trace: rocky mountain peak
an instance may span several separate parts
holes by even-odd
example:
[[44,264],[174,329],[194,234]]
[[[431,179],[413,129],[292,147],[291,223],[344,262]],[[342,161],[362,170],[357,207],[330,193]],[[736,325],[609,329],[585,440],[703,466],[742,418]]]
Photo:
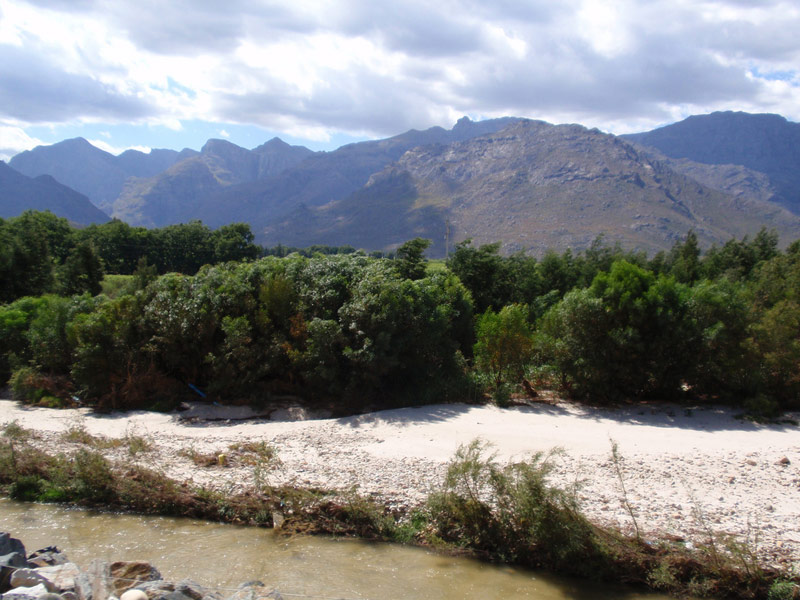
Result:
[[253,152],[261,152],[269,150],[272,151],[276,151],[285,150],[291,148],[292,146],[280,138],[276,136],[259,146],[253,149]]
[[247,150],[225,139],[212,138],[207,140],[201,149],[200,154],[221,154],[234,152],[241,153],[248,152]]
[[[753,114],[729,111],[692,116],[680,122],[647,132],[620,136],[642,146],[653,149],[672,159],[683,159],[706,165],[733,165],[764,174],[769,180],[774,192],[773,201],[800,215],[800,124],[787,121],[783,116],[772,114]],[[696,165],[687,166],[697,175],[710,181],[720,179],[715,174],[719,169],[710,169],[708,175],[704,175]]]

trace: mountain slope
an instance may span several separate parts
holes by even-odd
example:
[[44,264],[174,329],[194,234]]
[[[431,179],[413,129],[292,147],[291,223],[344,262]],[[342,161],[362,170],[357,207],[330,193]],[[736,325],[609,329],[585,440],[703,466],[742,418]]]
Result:
[[437,126],[423,131],[414,130],[386,139],[349,144],[331,152],[317,153],[277,176],[260,181],[227,188],[205,198],[196,209],[200,219],[214,226],[222,224],[226,215],[232,213],[252,224],[257,231],[278,222],[288,214],[304,206],[313,207],[344,198],[366,184],[370,177],[401,157],[406,151],[419,146],[431,144],[446,144],[465,140],[496,131],[519,120],[511,117],[475,122],[463,116],[450,131]]
[[148,154],[133,150],[129,150],[117,156],[101,150],[82,138],[74,138],[46,146],[40,146],[13,156],[9,164],[12,168],[29,177],[36,177],[40,175],[50,175],[63,184],[87,196],[96,206],[108,210],[119,195],[127,178],[131,176],[151,176],[166,169],[182,154],[172,150],[153,150]]
[[731,197],[689,179],[616,137],[574,125],[555,126],[535,121],[521,121],[496,133],[453,144],[419,147],[405,153],[399,160],[371,178],[365,187],[343,200],[320,207],[303,206],[279,222],[255,231],[261,243],[296,245],[349,243],[369,249],[390,248],[416,235],[433,239],[433,254],[444,254],[444,240],[448,230],[451,243],[470,237],[480,244],[502,240],[507,251],[524,250],[539,253],[548,248],[585,248],[600,233],[627,246],[653,251],[667,248],[693,228],[704,245],[758,231],[764,224],[793,239],[800,236],[800,219],[768,202]]
[[61,184],[47,174],[34,178],[30,178],[14,170],[4,162],[0,161],[0,217],[6,218],[16,216],[29,209],[43,211],[48,210],[78,225],[107,222],[110,218],[91,203],[87,197]]
[[[653,148],[667,157],[685,161],[673,163],[674,167],[714,187],[740,195],[748,187],[750,197],[766,198],[800,215],[800,124],[790,122],[776,114],[751,114],[739,112],[717,112],[712,114],[692,116],[680,122],[647,132],[620,136],[643,146]],[[747,180],[744,187],[740,186],[741,180]],[[727,169],[719,169],[723,165],[728,165]]]
[[198,207],[203,199],[228,187],[274,176],[299,163],[312,154],[312,150],[299,146],[290,146],[277,137],[252,150],[248,150],[224,140],[214,139],[208,140],[199,154],[178,162],[154,177],[128,179],[113,206],[113,215],[133,225],[160,226],[201,218],[208,223],[222,220],[221,224],[245,219],[224,208],[219,219],[205,219]]

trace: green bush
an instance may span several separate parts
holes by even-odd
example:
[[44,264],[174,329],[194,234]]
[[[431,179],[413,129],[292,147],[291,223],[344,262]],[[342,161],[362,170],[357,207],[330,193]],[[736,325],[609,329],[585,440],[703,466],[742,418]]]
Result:
[[460,447],[448,468],[442,488],[429,498],[428,508],[435,535],[444,540],[463,545],[507,561],[545,567],[563,572],[600,577],[609,566],[593,526],[580,514],[574,495],[547,485],[546,478],[552,467],[547,457],[539,453],[527,461],[500,466],[492,455],[487,455],[487,446],[474,440],[470,445]]
[[47,301],[44,297],[23,297],[8,305],[0,306],[0,383],[7,381],[14,370],[27,364],[31,357],[31,350],[28,333],[32,321]]
[[789,581],[775,581],[770,587],[768,593],[767,600],[792,600],[797,598],[800,594],[800,589],[796,583]]
[[94,502],[102,502],[112,498],[114,491],[115,478],[112,472],[110,463],[100,453],[80,447],[71,458],[69,468],[71,476],[71,488],[76,499],[85,499]]
[[33,404],[54,408],[66,407],[72,404],[73,387],[71,382],[64,376],[44,374],[32,367],[22,367],[13,372],[10,382],[12,393],[14,398],[24,403]]
[[750,347],[759,359],[760,373],[764,391],[771,396],[782,409],[794,409],[800,407],[800,304],[789,300],[781,300],[771,308],[765,311],[761,317],[751,328]]
[[483,314],[479,316],[476,325],[476,343],[473,350],[477,369],[491,380],[494,393],[499,393],[508,384],[516,385],[520,383],[531,358],[532,346],[532,333],[527,321],[528,307],[523,305],[513,304],[504,307],[497,313],[489,309]]
[[388,404],[421,404],[449,399],[454,392],[463,390],[465,378],[460,355],[471,339],[471,305],[468,293],[453,275],[440,273],[417,280],[397,278],[390,267],[380,262],[374,262],[365,271],[363,277],[354,287],[351,300],[340,309],[339,316],[346,342],[343,352],[349,371],[345,394],[351,402],[378,401]]
[[543,317],[537,347],[543,361],[556,367],[574,395],[604,401],[615,401],[644,397],[674,398],[680,394],[681,386],[702,341],[702,335],[689,315],[689,288],[668,277],[655,275],[642,268],[624,261],[613,263],[610,273],[598,273],[589,289],[571,291]]

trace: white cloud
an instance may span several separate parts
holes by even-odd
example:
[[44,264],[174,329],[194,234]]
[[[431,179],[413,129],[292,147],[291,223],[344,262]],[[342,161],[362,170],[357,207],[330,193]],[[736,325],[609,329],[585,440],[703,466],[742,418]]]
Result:
[[[337,132],[380,135],[437,124],[449,126],[457,115],[514,115],[582,123],[620,132],[661,124],[688,109],[705,111],[733,107],[759,112],[779,110],[790,119],[799,120],[798,84],[800,8],[795,1],[767,0],[756,3],[737,0],[566,0],[556,3],[547,0],[482,2],[467,0],[377,2],[366,0],[229,1],[224,4],[192,0],[80,2],[0,0],[0,118],[29,122],[136,122],[167,126],[178,132],[190,120],[251,123],[276,131],[324,139]],[[769,73],[789,73],[776,84]]]
[[230,133],[223,129],[219,131],[219,135],[223,138],[227,138],[226,139],[230,137]]
[[578,34],[591,46],[594,51],[606,58],[611,58],[622,55],[631,50],[633,34],[626,17],[634,9],[629,3],[618,0],[585,0],[577,13],[576,25]]
[[15,126],[11,126],[0,124],[0,160],[7,161],[16,154],[43,144],[41,140],[28,136],[22,128]]
[[150,153],[151,149],[150,147],[137,145],[125,147],[118,147],[110,144],[104,140],[94,139],[88,139],[87,141],[94,146],[100,149],[115,155],[118,155],[128,150],[136,150],[145,153]]

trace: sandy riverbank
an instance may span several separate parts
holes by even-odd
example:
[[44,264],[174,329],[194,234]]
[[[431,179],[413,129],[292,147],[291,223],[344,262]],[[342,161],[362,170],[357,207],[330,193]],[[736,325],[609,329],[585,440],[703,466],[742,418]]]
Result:
[[[732,410],[720,408],[685,408],[660,405],[608,410],[589,408],[569,403],[500,409],[491,406],[441,405],[385,411],[338,419],[290,420],[287,410],[268,418],[225,421],[185,420],[186,413],[168,415],[138,412],[94,416],[88,409],[56,410],[25,407],[0,399],[0,424],[13,421],[40,432],[39,443],[53,450],[65,447],[60,434],[70,427],[81,426],[93,434],[120,438],[130,433],[150,439],[155,449],[136,459],[175,478],[237,491],[254,484],[253,466],[199,467],[185,455],[191,449],[198,453],[227,453],[231,443],[264,440],[275,447],[282,466],[269,475],[269,482],[357,490],[405,507],[418,503],[440,481],[446,465],[458,446],[479,437],[492,444],[500,460],[518,459],[535,452],[561,447],[564,453],[555,458],[554,484],[565,485],[581,482],[580,496],[584,512],[597,521],[630,527],[630,518],[624,507],[618,476],[610,459],[612,439],[618,444],[628,496],[642,530],[700,540],[705,525],[756,542],[760,556],[770,562],[800,562],[800,428],[792,425],[758,425],[736,419]],[[235,410],[215,416],[238,416]],[[108,450],[123,457],[123,449]]]

